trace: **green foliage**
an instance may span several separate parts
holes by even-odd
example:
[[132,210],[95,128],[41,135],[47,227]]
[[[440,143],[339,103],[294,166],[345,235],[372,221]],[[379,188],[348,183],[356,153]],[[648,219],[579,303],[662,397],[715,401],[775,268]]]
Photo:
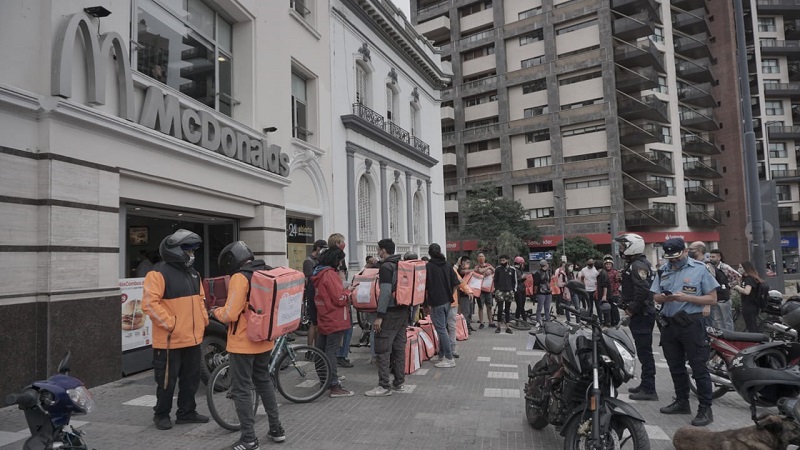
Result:
[[463,237],[477,239],[481,249],[486,255],[488,261],[494,261],[499,254],[506,253],[512,258],[516,255],[527,254],[528,250],[527,242],[540,238],[540,231],[528,221],[526,210],[519,201],[506,198],[498,197],[496,187],[490,184],[485,184],[478,188],[469,196],[461,213],[464,219]]
[[575,263],[579,265],[584,265],[586,261],[590,258],[598,259],[603,257],[603,254],[597,249],[595,244],[590,240],[582,236],[576,236],[572,237],[568,237],[563,241],[559,243],[553,257],[555,261],[560,261],[562,255],[565,251],[569,262]]

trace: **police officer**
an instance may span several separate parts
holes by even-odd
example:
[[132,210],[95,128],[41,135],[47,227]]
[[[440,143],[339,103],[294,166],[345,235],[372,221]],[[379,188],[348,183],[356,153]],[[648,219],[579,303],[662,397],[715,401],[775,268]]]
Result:
[[652,350],[653,332],[656,314],[652,295],[650,288],[653,278],[651,265],[644,254],[645,243],[641,235],[629,233],[618,236],[615,240],[620,244],[619,255],[625,259],[624,269],[620,272],[621,278],[621,306],[629,318],[629,327],[632,333],[636,348],[637,355],[642,366],[640,386],[629,388],[631,394],[629,398],[633,400],[658,400],[655,383],[655,363]]
[[690,422],[694,426],[706,426],[713,422],[712,406],[712,383],[706,365],[709,355],[709,351],[702,313],[705,305],[715,305],[717,300],[716,289],[719,285],[707,269],[704,263],[688,257],[684,241],[679,238],[670,238],[662,246],[665,258],[668,262],[659,268],[651,287],[656,302],[662,305],[658,318],[661,329],[661,342],[674,384],[675,401],[659,410],[664,414],[692,414],[688,400],[690,387],[686,365],[687,360],[692,370],[692,374],[697,386],[699,405],[696,417]]

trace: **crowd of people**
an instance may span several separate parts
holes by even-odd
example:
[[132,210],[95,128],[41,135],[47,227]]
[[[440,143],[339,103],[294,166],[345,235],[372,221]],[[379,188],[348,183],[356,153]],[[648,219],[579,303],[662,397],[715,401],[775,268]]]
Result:
[[[401,260],[418,260],[417,253],[396,254],[396,245],[390,238],[378,241],[378,255],[366,257],[365,267],[378,269],[377,311],[372,313],[365,334],[370,345],[371,363],[377,366],[378,385],[364,394],[370,397],[381,397],[404,391],[406,328],[428,315],[440,341],[439,358],[434,367],[445,369],[457,366],[456,319],[458,313],[465,317],[470,335],[487,328],[511,334],[514,321],[541,324],[553,319],[553,307],[569,321],[573,319],[563,305],[593,311],[606,326],[617,325],[626,316],[642,368],[641,385],[630,388],[631,400],[657,401],[652,343],[656,323],[661,331],[661,345],[674,384],[675,400],[659,410],[664,414],[690,414],[688,362],[697,386],[699,405],[692,425],[703,426],[712,423],[710,378],[706,365],[708,350],[705,325],[732,330],[731,291],[742,295],[742,309],[748,331],[755,331],[758,308],[755,296],[762,281],[752,264],[746,261],[736,270],[724,262],[720,250],[707,251],[704,242],[685,243],[682,239],[669,239],[662,244],[664,264],[653,268],[644,254],[644,240],[637,234],[624,234],[616,238],[625,264],[618,270],[611,255],[604,255],[602,262],[589,258],[582,265],[561,261],[554,269],[547,260],[536,261],[529,270],[524,257],[500,255],[495,266],[480,252],[473,268],[471,259],[463,255],[453,266],[447,261],[438,244],[431,244],[426,259],[426,295],[421,309],[396,301],[397,269]],[[174,390],[178,388],[176,423],[206,423],[209,418],[196,412],[195,396],[199,383],[200,343],[210,315],[229,326],[227,346],[231,367],[231,392],[241,424],[241,437],[230,449],[249,450],[258,449],[250,393],[253,386],[264,404],[269,423],[268,437],[277,442],[285,439],[278,412],[275,391],[268,370],[273,341],[251,341],[247,336],[247,321],[241,319],[249,298],[250,280],[254,271],[272,269],[256,257],[243,241],[232,242],[221,251],[217,265],[231,277],[226,305],[205,310],[200,277],[193,267],[195,250],[202,244],[199,235],[180,229],[160,242],[160,260],[145,274],[143,308],[153,321],[153,361],[157,400],[153,420],[157,429],[172,429],[171,413]],[[354,367],[348,357],[353,333],[352,290],[345,257],[345,236],[335,233],[326,240],[317,240],[302,267],[306,278],[305,300],[310,323],[307,340],[324,352],[333,367],[328,387],[331,399],[355,395],[343,387],[339,368]],[[568,288],[571,279],[582,282],[589,298],[582,298]],[[479,294],[467,282],[476,273],[484,282]],[[529,301],[536,303],[535,312],[526,309]]]

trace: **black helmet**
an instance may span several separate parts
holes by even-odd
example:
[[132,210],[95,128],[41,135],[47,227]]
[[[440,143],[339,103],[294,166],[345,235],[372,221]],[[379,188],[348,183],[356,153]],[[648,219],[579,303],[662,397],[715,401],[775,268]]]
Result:
[[[776,406],[779,399],[783,397],[797,397],[800,393],[800,369],[796,364],[786,368],[787,359],[781,347],[776,347],[770,343],[748,348],[739,353],[733,360],[729,373],[731,382],[739,395],[749,403],[754,403],[758,406],[770,407]],[[792,350],[789,351],[791,357]]]
[[230,275],[240,268],[241,268],[243,264],[254,259],[254,254],[243,241],[236,241],[223,248],[218,258],[218,266],[223,273]]
[[180,263],[185,264],[189,262],[189,256],[185,250],[193,250],[198,248],[202,243],[200,236],[193,232],[184,229],[180,229],[164,238],[160,244],[159,249],[159,253],[163,261],[170,263]]
[[800,297],[796,296],[792,296],[781,305],[780,309],[781,319],[784,324],[796,330],[800,330]]

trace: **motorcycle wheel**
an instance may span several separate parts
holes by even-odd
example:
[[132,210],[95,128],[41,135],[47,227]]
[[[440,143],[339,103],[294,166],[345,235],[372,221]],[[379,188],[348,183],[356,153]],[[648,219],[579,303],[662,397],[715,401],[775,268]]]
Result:
[[540,388],[544,383],[544,378],[539,376],[539,379],[534,378],[530,378],[528,384],[526,385],[525,408],[527,420],[531,427],[538,430],[542,429],[548,425],[548,415],[547,410],[538,406],[530,397],[542,392]]
[[201,353],[200,376],[203,383],[207,385],[211,375],[216,368],[222,361],[224,356],[227,355],[225,340],[217,336],[207,335],[204,338],[201,344]]
[[[725,361],[717,351],[712,349],[707,363],[710,372],[724,369],[727,374],[727,367]],[[730,389],[727,387],[716,383],[712,383],[712,398],[717,399],[726,394]],[[695,380],[691,376],[691,369],[687,366],[690,375],[689,378],[689,383],[691,392],[697,395],[697,389]]]
[[[614,416],[610,419],[609,428],[606,434],[606,444],[604,448],[615,449],[650,450],[649,438],[643,423],[626,416]],[[575,416],[566,426],[564,446],[564,450],[587,450],[592,448],[591,435],[591,416],[585,420],[580,416]],[[585,422],[589,431],[584,434],[579,434],[579,430]]]

